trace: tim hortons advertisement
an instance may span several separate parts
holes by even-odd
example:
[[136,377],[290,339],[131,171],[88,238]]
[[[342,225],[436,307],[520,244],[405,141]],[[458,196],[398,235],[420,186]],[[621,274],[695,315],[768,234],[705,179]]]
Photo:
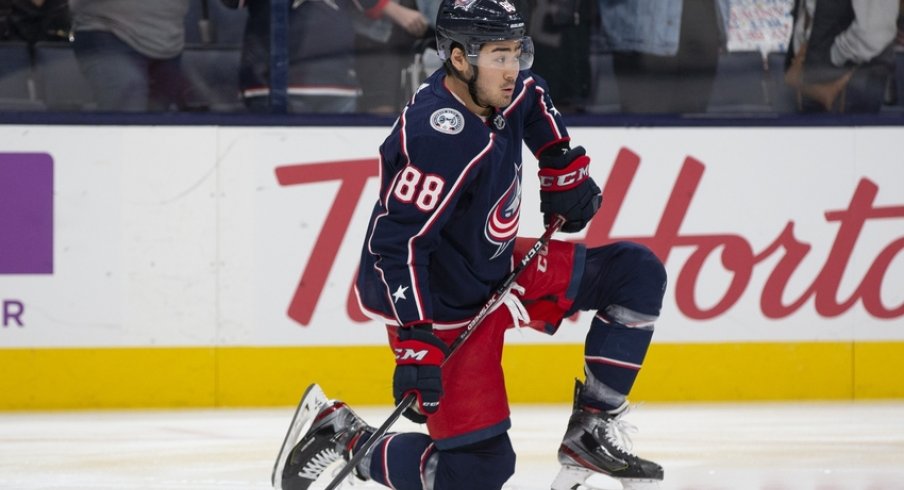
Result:
[[[385,344],[384,328],[362,315],[351,290],[369,216],[378,188],[377,149],[389,128],[27,128],[0,128],[0,188],[19,174],[34,180],[35,194],[24,194],[18,186],[0,194],[0,246],[16,255],[0,256],[0,346],[291,345]],[[603,207],[586,231],[556,237],[595,246],[619,239],[647,244],[665,263],[670,278],[655,340],[661,342],[904,340],[904,128],[572,128],[573,145],[583,145],[592,159],[591,173],[603,191]],[[525,148],[520,236],[538,236],[542,231],[535,160]],[[582,342],[590,317],[586,313],[570,318],[554,337],[513,329],[512,342]],[[29,162],[25,174],[16,169]]]
[[[669,281],[665,307],[657,327],[657,341],[904,339],[904,164],[900,131],[835,129],[576,129],[572,131],[574,143],[584,145],[593,159],[592,174],[603,189],[604,206],[586,231],[578,236],[559,235],[561,239],[580,240],[591,246],[618,240],[634,240],[649,246],[668,265]],[[280,277],[280,295],[261,298],[264,323],[273,329],[269,341],[291,342],[290,338],[337,339],[341,331],[356,339],[382,339],[382,332],[360,312],[351,288],[370,210],[376,195],[377,161],[374,156],[361,158],[360,143],[351,148],[344,134],[315,136],[322,158],[273,159],[273,166],[260,166],[258,185],[272,186],[272,196],[258,199],[267,216],[259,215],[260,237],[280,236],[293,246],[258,242],[260,277]],[[521,236],[537,236],[542,232],[534,159],[525,163]],[[582,342],[589,318],[577,316],[552,339],[534,333],[512,334],[516,342]],[[285,257],[295,255],[294,275],[288,287]],[[356,137],[377,147],[381,134]]]

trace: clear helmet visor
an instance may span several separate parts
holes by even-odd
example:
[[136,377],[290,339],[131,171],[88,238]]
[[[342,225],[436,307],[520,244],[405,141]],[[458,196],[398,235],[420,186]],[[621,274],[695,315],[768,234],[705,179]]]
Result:
[[519,39],[486,42],[481,44],[473,44],[467,47],[467,57],[470,63],[474,66],[492,69],[509,70],[513,69],[524,70],[531,68],[534,58],[534,46],[530,37],[525,36]]

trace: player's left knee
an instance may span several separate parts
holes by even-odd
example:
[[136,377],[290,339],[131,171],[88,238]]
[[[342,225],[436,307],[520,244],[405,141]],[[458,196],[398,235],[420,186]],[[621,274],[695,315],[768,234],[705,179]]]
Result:
[[631,262],[637,272],[637,276],[644,278],[658,289],[662,290],[666,281],[667,276],[665,268],[661,260],[647,246],[634,242],[622,242],[622,258]]
[[667,273],[661,260],[646,246],[632,242],[623,242],[620,254],[620,260],[626,261],[627,269],[631,271],[630,279],[624,287],[631,299],[630,303],[622,306],[641,315],[657,317],[660,312],[667,282]]

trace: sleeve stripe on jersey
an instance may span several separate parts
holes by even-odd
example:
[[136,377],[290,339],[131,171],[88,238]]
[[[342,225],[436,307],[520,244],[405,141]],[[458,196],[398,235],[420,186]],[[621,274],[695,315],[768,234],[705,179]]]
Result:
[[411,165],[411,160],[409,154],[407,145],[408,139],[407,130],[406,132],[407,124],[407,120],[406,116],[407,112],[407,106],[402,112],[399,118],[400,132],[399,130],[400,145],[401,151],[404,156],[406,161],[406,165]]
[[[373,250],[371,243],[380,219],[389,214],[388,210],[389,198],[390,194],[388,192],[384,201],[384,208],[386,212],[381,213],[374,218],[374,222],[371,234],[367,241],[369,253],[377,257],[374,263],[374,267],[378,273],[385,287],[386,297],[395,317],[400,325],[402,322],[396,309],[394,301],[392,299],[392,293],[391,288],[386,279],[385,274],[380,265],[382,257]],[[401,172],[398,172],[394,178],[392,183],[388,186],[390,193]]]
[[[384,162],[382,153],[380,153],[378,164],[378,169],[377,182],[383,182],[383,176],[384,166],[385,162]],[[391,186],[390,189],[385,195],[379,196],[381,206],[385,208],[388,202],[389,196],[390,198]]]
[[543,88],[537,85],[535,88],[539,95],[537,102],[540,106],[542,112],[549,123],[551,129],[555,136],[555,139],[559,140],[563,138],[562,134],[552,113],[549,112],[547,104],[544,101],[545,92]]
[[[367,247],[370,254],[376,257],[374,268],[378,273],[385,287],[388,303],[392,309],[393,315],[398,323],[402,323],[398,312],[395,307],[395,303],[392,299],[392,293],[391,288],[380,265],[382,257],[373,250],[372,243],[372,239],[376,231],[380,219],[389,213],[388,208],[392,191],[396,184],[401,172],[397,172],[392,181],[387,187],[386,194],[382,197],[382,206],[386,211],[374,217],[374,220],[370,235],[367,239]],[[384,165],[382,153],[380,159],[379,174],[380,182],[382,182]],[[402,112],[396,124],[403,124],[407,110],[407,106]]]

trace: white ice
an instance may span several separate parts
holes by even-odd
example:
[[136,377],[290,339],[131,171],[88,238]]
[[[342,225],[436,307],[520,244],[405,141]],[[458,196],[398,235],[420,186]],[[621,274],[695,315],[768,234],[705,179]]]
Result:
[[[666,477],[661,489],[714,490],[904,490],[904,401],[725,404],[640,404],[627,418],[640,430],[632,436],[635,453],[663,464]],[[0,488],[20,490],[53,489],[184,490],[269,489],[270,472],[294,407],[276,409],[147,411],[15,412],[0,413]],[[565,405],[517,405],[513,407],[511,436],[518,456],[516,473],[505,487],[510,490],[547,490],[558,470],[555,454],[571,408]],[[383,422],[390,407],[354,407],[373,426]],[[420,430],[408,421],[399,421],[393,429]],[[617,482],[599,479],[602,488],[620,489]],[[351,488],[383,488],[368,482]]]

